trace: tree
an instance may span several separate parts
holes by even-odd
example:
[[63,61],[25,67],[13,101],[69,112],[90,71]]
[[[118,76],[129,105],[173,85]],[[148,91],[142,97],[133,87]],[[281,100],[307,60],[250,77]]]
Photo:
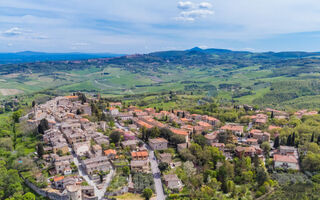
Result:
[[183,143],[187,142],[186,141],[185,137],[183,135],[179,135],[175,134],[176,135],[172,135],[170,138],[170,142],[175,145]]
[[280,145],[280,141],[278,140],[280,140],[278,135],[275,139],[274,144],[274,148],[278,148]]
[[194,142],[198,144],[203,147],[207,144],[206,139],[203,135],[195,135],[194,138]]
[[266,156],[267,154],[268,156],[270,149],[271,151],[271,147],[269,142],[266,141],[261,144],[261,148],[262,148]]
[[19,123],[19,118],[20,118],[22,114],[21,110],[17,110],[19,111],[15,111],[12,116],[12,118],[14,122],[15,123]]
[[271,119],[275,118],[274,117],[274,112],[272,110],[271,115]]
[[320,134],[317,139],[317,144],[320,145]]
[[41,120],[39,125],[38,126],[38,133],[43,134],[44,134],[45,131],[49,129],[49,125],[47,119],[46,120],[45,118]]
[[111,136],[109,136],[112,143],[117,144],[119,143],[120,139],[120,132],[116,131],[113,131],[110,135]]
[[40,142],[37,146],[37,153],[39,158],[43,158],[42,157],[44,154],[44,150],[42,142],[41,144]]
[[36,199],[34,194],[30,192],[27,193],[23,195],[23,200],[35,200]]
[[35,103],[36,105],[35,101],[32,101],[32,107],[35,107]]
[[314,138],[315,136],[313,131],[312,135],[311,140],[310,142],[314,142]]
[[258,167],[256,171],[256,179],[259,185],[265,184],[263,183],[269,179],[269,177],[264,167]]
[[168,163],[162,162],[160,162],[158,166],[160,171],[163,171],[167,170],[169,166]]
[[287,146],[291,146],[291,136],[290,134],[287,138]]
[[130,172],[130,168],[128,166],[124,166],[122,169],[122,171],[125,176],[129,176]]
[[293,132],[291,140],[291,145],[294,146],[295,146],[295,132]]
[[143,190],[143,196],[144,196],[146,200],[149,200],[151,197],[153,193],[153,191],[149,188],[147,188]]

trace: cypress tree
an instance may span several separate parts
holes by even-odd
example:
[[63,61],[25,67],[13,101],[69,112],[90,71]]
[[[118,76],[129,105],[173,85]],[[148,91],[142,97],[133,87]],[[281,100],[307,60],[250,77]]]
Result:
[[311,142],[314,142],[314,133],[312,133]]
[[317,144],[320,145],[320,134],[317,139]]
[[272,110],[271,115],[271,119],[275,118],[274,117],[274,112]]
[[37,153],[39,158],[42,158],[43,154],[44,156],[44,151],[43,144],[41,143],[39,143],[37,147]]
[[295,146],[295,133],[294,131],[291,139],[291,145],[294,146]]
[[274,144],[274,148],[278,148],[280,145],[279,137],[278,135],[275,139]]
[[287,146],[290,146],[291,144],[291,136],[290,134],[287,138]]

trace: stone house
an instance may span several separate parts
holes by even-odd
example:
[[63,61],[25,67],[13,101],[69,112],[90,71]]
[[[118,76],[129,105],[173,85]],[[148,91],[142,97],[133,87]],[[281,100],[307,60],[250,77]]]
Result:
[[168,148],[167,145],[168,145],[168,141],[166,139],[162,138],[156,138],[154,139],[149,139],[149,146],[154,150],[164,150]]
[[181,190],[183,187],[183,185],[181,181],[177,176],[176,174],[166,174],[168,175],[164,175],[164,181],[166,185],[169,189],[174,189]]

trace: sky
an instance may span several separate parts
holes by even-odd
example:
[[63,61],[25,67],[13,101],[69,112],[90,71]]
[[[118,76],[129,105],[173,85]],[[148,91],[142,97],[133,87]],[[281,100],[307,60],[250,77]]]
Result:
[[320,51],[320,0],[192,0],[188,1],[174,0],[163,0],[159,1],[153,0],[0,0],[0,52],[36,51],[47,52],[80,52],[121,53],[130,54],[169,50],[181,50],[195,47],[206,48],[221,48],[235,50],[242,50],[258,52],[265,51]]

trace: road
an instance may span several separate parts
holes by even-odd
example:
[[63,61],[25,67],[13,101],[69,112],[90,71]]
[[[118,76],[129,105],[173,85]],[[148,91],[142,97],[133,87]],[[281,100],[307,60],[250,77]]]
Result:
[[70,147],[69,151],[72,152],[73,160],[78,169],[79,175],[80,176],[82,176],[86,182],[90,185],[94,187],[95,194],[98,198],[98,200],[104,199],[103,198],[106,191],[106,189],[110,183],[115,172],[114,169],[111,169],[109,174],[107,175],[106,180],[107,181],[103,182],[103,185],[101,189],[98,189],[97,184],[89,178],[89,177],[86,173],[80,162],[78,158],[72,149]]
[[115,126],[119,129],[126,130],[124,131],[129,131],[129,129],[120,125],[118,122],[115,122]]
[[162,184],[160,171],[158,167],[158,163],[154,154],[154,152],[147,144],[146,147],[149,151],[149,158],[151,165],[151,170],[153,174],[154,179],[155,187],[157,198],[157,200],[165,200],[165,196],[163,190]]
[[[158,163],[154,154],[154,152],[150,147],[149,145],[145,144],[144,145],[146,149],[147,147],[149,154],[149,158],[151,166],[151,170],[154,178],[155,187],[157,198],[157,200],[165,200],[165,196],[163,190],[162,184],[160,171],[158,167]],[[128,131],[128,128],[122,126],[117,122],[115,122],[116,127],[123,130]],[[141,141],[140,139],[139,141]]]

